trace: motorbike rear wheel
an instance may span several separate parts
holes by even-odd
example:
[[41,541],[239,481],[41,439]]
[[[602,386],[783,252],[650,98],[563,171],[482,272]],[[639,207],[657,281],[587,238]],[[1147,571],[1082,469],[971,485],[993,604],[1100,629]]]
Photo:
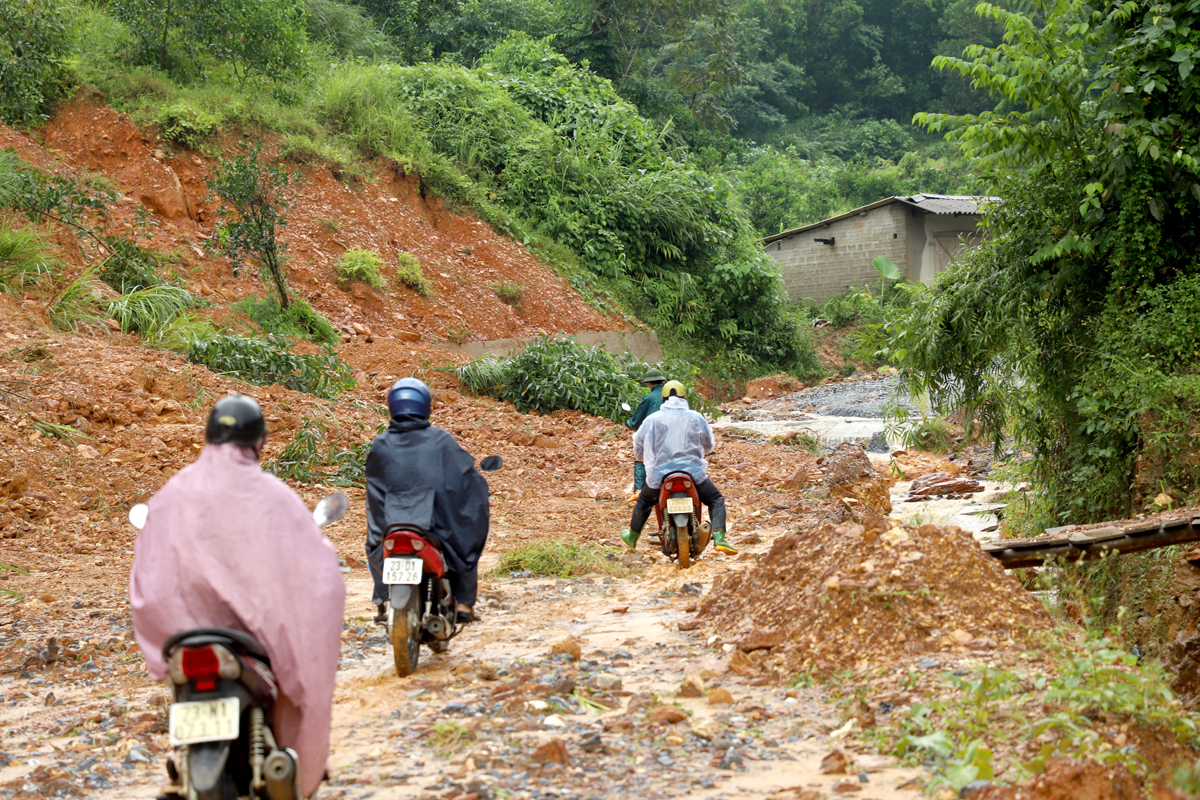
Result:
[[419,659],[420,611],[420,592],[414,587],[403,609],[392,609],[392,623],[390,631],[391,644],[393,648],[395,668],[399,677],[405,677],[416,671]]
[[232,776],[228,771],[228,765],[227,764],[226,771],[222,773],[216,784],[209,790],[204,792],[194,791],[195,800],[238,800],[238,791],[237,786]]
[[688,528],[675,528],[676,534],[676,548],[678,556],[678,562],[681,569],[687,569],[691,567],[690,537]]

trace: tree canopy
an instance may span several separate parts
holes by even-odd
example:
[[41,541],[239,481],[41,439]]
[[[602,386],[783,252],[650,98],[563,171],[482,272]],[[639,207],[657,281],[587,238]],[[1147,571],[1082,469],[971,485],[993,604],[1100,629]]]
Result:
[[1195,124],[1200,85],[1192,63],[1200,41],[1200,0],[1174,3],[1037,0],[1018,11],[984,3],[979,11],[1005,27],[999,47],[970,46],[964,58],[937,57],[936,65],[960,74],[1001,101],[997,110],[964,115],[920,114],[917,119],[933,131],[944,132],[982,165],[998,201],[988,216],[986,242],[933,286],[915,290],[909,312],[893,326],[895,357],[902,365],[902,383],[916,395],[927,391],[943,408],[964,404],[970,418],[996,439],[1010,431],[1033,453],[1032,471],[1049,507],[1073,521],[1129,512],[1161,490],[1188,497],[1200,487],[1195,440],[1200,424],[1194,410],[1200,397],[1200,255],[1200,132]]

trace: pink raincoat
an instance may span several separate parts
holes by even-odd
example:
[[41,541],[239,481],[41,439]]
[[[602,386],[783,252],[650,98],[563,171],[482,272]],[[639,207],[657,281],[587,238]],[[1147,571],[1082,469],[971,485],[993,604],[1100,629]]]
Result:
[[260,468],[251,449],[232,444],[207,444],[196,463],[178,472],[149,502],[148,520],[136,541],[130,588],[133,626],[151,677],[162,681],[169,671],[160,653],[165,640],[179,631],[199,627],[223,627],[249,632],[265,647],[281,690],[273,727],[278,743],[298,751],[302,790],[309,797],[319,785],[328,757],[333,693],[339,658],[345,591],[337,554],[314,521],[308,508],[285,484]]

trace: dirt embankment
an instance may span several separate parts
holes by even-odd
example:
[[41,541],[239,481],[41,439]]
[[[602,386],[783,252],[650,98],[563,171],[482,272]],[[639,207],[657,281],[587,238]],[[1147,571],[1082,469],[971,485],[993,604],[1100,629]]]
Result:
[[[529,337],[542,333],[628,329],[623,319],[594,311],[564,279],[514,241],[499,234],[465,210],[450,210],[442,200],[424,194],[417,178],[380,163],[366,181],[356,179],[321,165],[302,166],[303,181],[298,185],[279,237],[286,246],[291,289],[343,330],[355,332],[354,322],[376,336],[420,337],[433,342]],[[217,160],[164,143],[154,130],[139,130],[127,116],[107,107],[95,96],[82,93],[47,122],[37,139],[0,124],[0,149],[13,148],[24,160],[42,169],[102,178],[124,195],[111,214],[117,229],[139,236],[136,213],[143,210],[153,224],[139,243],[176,256],[176,271],[196,294],[220,304],[267,293],[250,266],[235,276],[226,260],[209,256],[204,247],[215,223],[215,204],[205,184]],[[335,266],[342,254],[353,247],[374,250],[384,259],[389,285],[380,292],[360,283],[338,287]],[[396,255],[405,251],[418,256],[435,292],[424,298],[395,280]],[[500,284],[523,286],[518,305],[502,303],[494,287]],[[62,236],[65,256],[81,265],[82,255],[70,236]],[[242,143],[232,140],[227,147],[233,153]]]

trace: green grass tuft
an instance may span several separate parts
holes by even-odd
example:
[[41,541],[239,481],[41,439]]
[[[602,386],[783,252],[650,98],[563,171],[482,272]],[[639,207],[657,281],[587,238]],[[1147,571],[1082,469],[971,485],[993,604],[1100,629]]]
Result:
[[198,301],[191,293],[182,287],[167,285],[158,285],[136,290],[108,302],[108,314],[117,321],[123,331],[129,333],[139,333],[150,338],[156,338],[159,332],[176,320],[183,312],[196,306]]
[[448,758],[468,747],[480,738],[478,733],[458,720],[442,720],[435,723],[425,737],[427,744],[443,758]]
[[384,288],[385,282],[382,272],[383,262],[377,253],[359,248],[352,248],[343,254],[336,267],[338,281],[341,285],[346,286],[355,281],[360,281],[377,290]]
[[85,433],[76,428],[56,423],[40,421],[36,421],[32,423],[32,427],[47,437],[52,438],[75,442],[89,438]]
[[502,555],[492,573],[500,577],[517,572],[528,573],[535,576],[554,577],[571,577],[597,572],[609,574],[620,574],[625,570],[618,562],[608,559],[617,551],[590,544],[564,543],[553,541],[541,541],[524,544]]
[[418,258],[411,253],[403,252],[398,254],[396,274],[399,281],[406,286],[413,289],[421,296],[431,296],[433,292],[433,283],[424,276],[422,266]]
[[914,426],[911,435],[919,448],[930,453],[944,454],[952,447],[954,435],[953,430],[947,422],[935,419],[928,419]]
[[496,282],[491,287],[501,301],[511,306],[519,307],[526,288],[523,284],[512,282]]
[[61,269],[61,263],[53,254],[42,233],[32,228],[13,229],[6,223],[0,223],[0,291],[19,293],[33,286],[45,277],[57,274]]
[[105,308],[102,298],[108,287],[96,277],[90,268],[58,291],[51,300],[47,308],[47,312],[52,325],[59,330],[74,332],[88,328],[102,328]]

